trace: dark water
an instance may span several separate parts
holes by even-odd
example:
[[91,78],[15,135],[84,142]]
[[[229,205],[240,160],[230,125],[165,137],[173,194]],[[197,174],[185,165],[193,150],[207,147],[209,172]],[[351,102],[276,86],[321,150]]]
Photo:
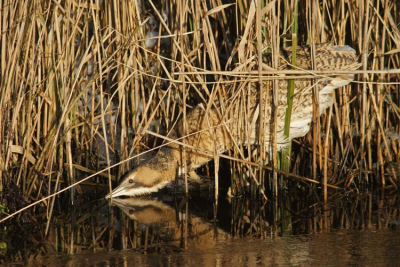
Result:
[[100,253],[66,256],[49,256],[39,260],[27,261],[33,266],[41,265],[94,266],[395,266],[400,264],[400,232],[396,230],[379,231],[339,230],[308,235],[268,238],[264,239],[244,238],[217,241],[214,248],[191,248],[184,252],[163,254],[146,254],[129,251],[114,251],[106,253]]
[[[94,201],[78,201],[65,213],[55,213],[47,234],[45,232],[47,220],[38,216],[32,219],[35,223],[14,222],[2,228],[0,233],[7,244],[7,249],[2,251],[1,259],[3,263],[11,265],[50,266],[250,266],[393,266],[400,264],[399,193],[384,191],[356,193],[352,192],[342,192],[330,195],[328,205],[322,205],[317,194],[305,194],[303,190],[286,192],[278,198],[265,201],[261,198],[255,200],[243,197],[228,200],[222,192],[217,206],[211,190],[191,195],[189,199],[175,195],[163,194],[157,196],[140,198],[115,199],[112,204],[102,199]],[[64,210],[62,202],[58,198],[60,209]]]

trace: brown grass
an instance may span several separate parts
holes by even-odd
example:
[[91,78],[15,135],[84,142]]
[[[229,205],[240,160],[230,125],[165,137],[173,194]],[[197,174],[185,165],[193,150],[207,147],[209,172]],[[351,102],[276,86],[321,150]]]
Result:
[[[2,190],[14,182],[31,201],[37,201],[79,181],[89,174],[106,169],[105,178],[99,175],[91,181],[109,185],[138,162],[138,157],[124,162],[114,169],[106,168],[159,144],[161,140],[145,133],[149,131],[166,136],[180,117],[184,118],[188,107],[201,103],[210,108],[218,98],[221,110],[227,107],[224,98],[227,91],[238,90],[236,94],[246,94],[244,86],[250,78],[260,83],[269,77],[259,69],[251,68],[263,52],[263,48],[274,51],[283,46],[290,46],[292,18],[290,14],[296,0],[270,1],[258,7],[251,2],[239,1],[225,6],[219,1],[211,1],[209,7],[205,1],[150,1],[139,7],[136,1],[100,1],[95,3],[75,1],[21,1],[1,1],[0,122],[0,177]],[[296,36],[298,44],[326,42],[349,45],[359,52],[362,68],[353,84],[337,90],[335,105],[319,118],[315,118],[313,133],[300,140],[296,140],[296,148],[291,155],[290,172],[331,185],[342,188],[358,188],[361,184],[398,187],[399,180],[391,162],[399,162],[400,45],[400,6],[398,1],[327,0],[323,1],[299,1],[299,28]],[[253,155],[253,150],[259,149],[256,157],[244,159],[264,166],[268,152],[256,147],[238,147],[231,152],[231,157],[242,159],[244,154]],[[156,45],[151,48],[145,46],[146,35],[151,29],[153,19],[159,22],[158,32],[163,38],[154,38]],[[256,171],[256,167],[248,166],[250,172],[260,184],[269,185]],[[54,202],[50,199],[42,202],[50,217]],[[271,181],[277,194],[279,182],[278,174],[274,171]],[[276,168],[279,164],[275,147],[271,165]],[[240,191],[243,181],[233,180],[235,189]],[[272,68],[277,68],[277,58],[274,52]],[[78,195],[83,193],[80,185],[75,186]],[[168,11],[167,19],[163,20],[163,9]],[[269,72],[269,76],[276,76],[280,72]],[[278,92],[273,87],[273,98]]]

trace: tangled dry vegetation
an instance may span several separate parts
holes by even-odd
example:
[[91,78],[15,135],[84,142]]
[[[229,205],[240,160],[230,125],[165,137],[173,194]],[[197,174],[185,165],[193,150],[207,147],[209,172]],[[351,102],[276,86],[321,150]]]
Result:
[[[278,69],[276,56],[273,52],[269,72],[262,73],[256,64],[261,61],[260,56],[283,47],[291,47],[292,43],[304,44],[329,42],[353,47],[360,56],[361,67],[353,84],[337,90],[333,107],[313,121],[313,129],[306,137],[296,141],[291,154],[290,172],[339,188],[357,188],[361,184],[398,187],[399,183],[397,173],[399,157],[400,81],[400,2],[387,0],[265,1],[259,6],[250,1],[139,1],[33,1],[2,1],[1,13],[0,112],[0,178],[3,192],[11,183],[17,185],[25,196],[33,201],[42,199],[98,171],[105,170],[84,183],[109,185],[138,161],[138,157],[126,160],[161,143],[152,133],[167,135],[180,117],[184,117],[190,108],[199,103],[206,105],[217,98],[222,104],[226,95],[250,80],[273,79],[284,74],[270,69]],[[246,148],[246,155],[257,155],[244,159],[257,163],[263,162],[269,152],[270,166],[280,167],[279,155],[257,147]],[[257,179],[264,184],[278,183],[272,172],[271,179]],[[48,199],[42,204],[50,211],[54,202]],[[230,152],[232,157],[240,157],[240,147]],[[83,194],[81,184],[71,188]],[[298,30],[292,30],[298,14]],[[312,72],[293,74],[294,75],[313,76]],[[232,182],[240,191],[240,179]],[[277,93],[271,88],[266,92],[272,96]],[[297,2],[299,12],[294,12]]]

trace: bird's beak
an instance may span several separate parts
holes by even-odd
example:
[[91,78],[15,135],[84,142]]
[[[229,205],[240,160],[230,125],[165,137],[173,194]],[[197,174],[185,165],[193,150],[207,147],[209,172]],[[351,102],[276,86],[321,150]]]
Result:
[[122,196],[127,195],[125,187],[122,186],[122,184],[117,187],[110,193],[105,196],[106,199],[110,199],[111,197],[113,198]]

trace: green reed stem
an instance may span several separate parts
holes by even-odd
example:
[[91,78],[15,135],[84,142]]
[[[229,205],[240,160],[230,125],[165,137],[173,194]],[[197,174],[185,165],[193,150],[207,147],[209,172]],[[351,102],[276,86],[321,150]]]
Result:
[[[287,102],[287,106],[285,118],[284,133],[285,138],[289,138],[290,133],[290,129],[292,110],[293,103],[294,87],[295,83],[293,78],[288,81]],[[292,66],[296,66],[296,58],[297,40],[298,18],[298,4],[296,0],[291,15],[292,25],[291,29],[292,37],[292,55],[291,62]],[[283,163],[282,168],[287,171],[289,170],[290,164],[291,143],[290,141],[288,148],[283,152],[283,156],[282,163]]]

